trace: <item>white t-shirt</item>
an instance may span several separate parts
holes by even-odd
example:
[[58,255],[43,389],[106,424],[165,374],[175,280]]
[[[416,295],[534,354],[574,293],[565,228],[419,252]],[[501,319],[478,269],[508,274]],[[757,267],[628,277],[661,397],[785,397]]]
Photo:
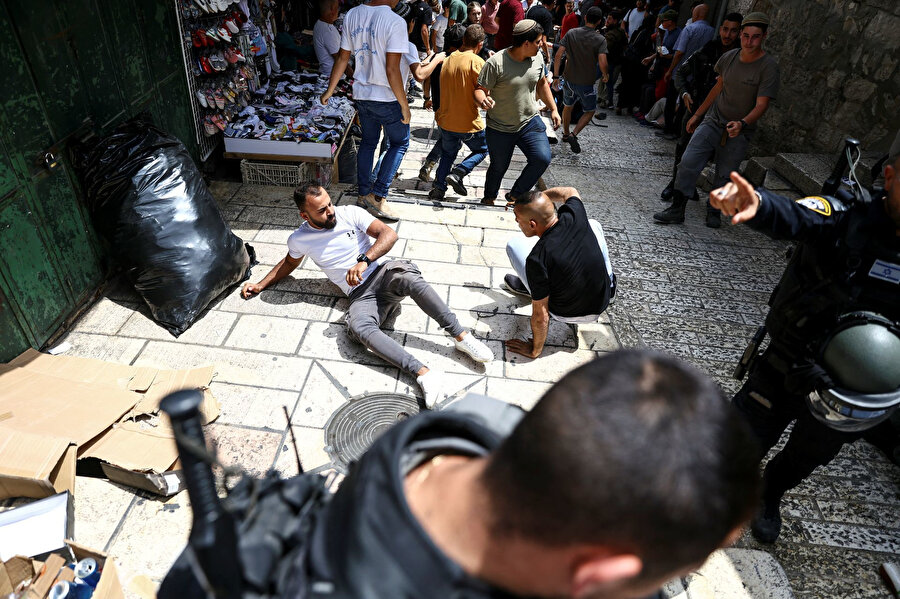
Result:
[[[307,254],[323,271],[329,279],[339,287],[348,296],[352,289],[346,281],[346,274],[349,269],[357,264],[357,256],[368,251],[373,245],[367,231],[375,218],[363,209],[356,206],[340,206],[335,208],[336,226],[332,229],[317,229],[305,222],[289,236],[287,244],[289,255],[295,260]],[[375,271],[375,267],[383,262],[383,257],[375,261],[363,272],[362,283]]]
[[363,4],[348,11],[344,20],[340,47],[353,53],[355,60],[353,99],[389,102],[397,100],[389,84],[386,73],[386,53],[407,54],[409,43],[406,22],[386,5],[371,6]]
[[435,40],[435,46],[437,51],[441,51],[443,48],[443,38],[448,26],[448,18],[440,14],[435,16],[432,28],[436,33]]
[[400,63],[401,77],[405,84],[409,79],[411,75],[411,71],[410,66],[421,62],[418,49],[412,42],[408,42],[408,50],[401,58]]
[[628,22],[627,30],[629,40],[642,24],[647,13],[647,10],[639,11],[635,8],[632,8],[626,15],[625,20],[629,21]]
[[321,20],[317,20],[314,26],[313,33],[315,52],[320,65],[319,73],[330,76],[334,62],[333,55],[340,51],[341,36],[336,27],[332,24],[327,23]]

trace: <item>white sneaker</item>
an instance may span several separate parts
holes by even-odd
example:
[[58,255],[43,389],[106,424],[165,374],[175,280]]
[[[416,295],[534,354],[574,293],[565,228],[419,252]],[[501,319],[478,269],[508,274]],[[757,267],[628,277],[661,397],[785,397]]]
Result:
[[437,403],[446,398],[446,393],[443,387],[442,373],[431,368],[426,374],[417,377],[417,382],[422,389],[425,403],[427,409],[432,409]]
[[465,353],[476,361],[484,363],[494,360],[494,355],[488,346],[476,338],[471,332],[467,332],[460,341],[454,340],[456,349]]

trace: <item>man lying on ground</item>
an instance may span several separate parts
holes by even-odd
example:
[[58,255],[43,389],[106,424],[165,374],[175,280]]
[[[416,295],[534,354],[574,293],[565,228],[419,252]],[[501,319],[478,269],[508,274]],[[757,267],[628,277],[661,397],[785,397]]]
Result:
[[422,388],[426,407],[432,408],[446,393],[439,372],[430,369],[411,355],[393,339],[380,330],[380,325],[399,310],[401,300],[408,296],[454,338],[456,348],[479,362],[488,362],[494,359],[491,350],[462,327],[456,317],[422,276],[417,266],[408,260],[384,259],[398,238],[394,230],[356,206],[334,206],[326,190],[316,183],[310,183],[295,189],[293,198],[305,222],[288,237],[288,254],[259,283],[246,283],[242,289],[242,296],[247,299],[289,275],[300,263],[305,255],[309,256],[350,299],[346,319],[350,335],[386,361],[412,374]]

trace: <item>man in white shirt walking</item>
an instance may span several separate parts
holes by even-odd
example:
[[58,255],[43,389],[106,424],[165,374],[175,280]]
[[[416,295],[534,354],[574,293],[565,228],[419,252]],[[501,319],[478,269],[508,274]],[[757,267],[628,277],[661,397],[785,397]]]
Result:
[[427,367],[381,330],[379,325],[399,310],[402,298],[409,297],[454,338],[455,347],[479,362],[490,362],[494,357],[491,349],[462,327],[447,305],[424,279],[416,265],[410,261],[384,258],[398,239],[395,231],[356,206],[334,207],[326,190],[317,184],[311,183],[295,189],[293,198],[305,223],[289,236],[287,255],[258,283],[246,283],[242,289],[242,297],[249,298],[287,276],[299,265],[305,255],[309,256],[349,298],[350,302],[346,317],[349,334],[376,354],[415,377],[423,392],[426,408],[432,408],[446,393],[440,373]]
[[[313,30],[314,49],[320,66],[319,71],[320,75],[330,75],[334,64],[335,58],[340,50],[341,36],[334,24],[339,14],[339,0],[319,0],[320,18],[316,21]],[[346,71],[347,77],[352,77],[352,69],[348,66]]]
[[[386,204],[388,188],[409,145],[409,133],[410,111],[400,65],[401,57],[408,51],[408,30],[406,21],[394,12],[399,0],[373,0],[368,4],[362,4],[348,11],[344,20],[340,49],[332,70],[328,87],[319,100],[326,105],[336,87],[352,53],[355,57],[353,96],[358,112],[362,133],[357,159],[357,175],[359,194],[357,205],[366,209],[377,217],[388,220],[399,220]],[[390,143],[373,186],[369,180],[376,148],[382,129]]]

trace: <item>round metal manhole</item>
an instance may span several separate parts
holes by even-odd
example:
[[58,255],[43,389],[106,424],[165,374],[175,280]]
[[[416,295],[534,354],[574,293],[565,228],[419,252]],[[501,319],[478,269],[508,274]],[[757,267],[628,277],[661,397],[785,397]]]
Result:
[[394,425],[418,413],[420,409],[416,398],[410,396],[391,393],[370,393],[351,399],[332,414],[325,427],[326,450],[336,465],[346,466],[351,462],[359,459],[376,439]]

